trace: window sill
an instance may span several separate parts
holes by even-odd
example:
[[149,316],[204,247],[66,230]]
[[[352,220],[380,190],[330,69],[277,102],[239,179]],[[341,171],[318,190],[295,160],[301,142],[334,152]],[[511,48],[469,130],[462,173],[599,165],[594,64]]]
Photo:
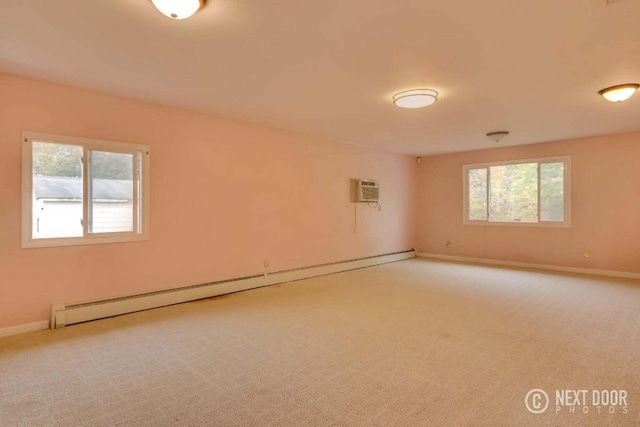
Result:
[[99,236],[89,238],[83,237],[57,238],[29,239],[22,242],[22,249],[71,246],[79,246],[99,244],[104,244],[121,243],[147,241],[150,237],[147,235],[138,235],[134,236],[128,235],[119,235],[117,236]]
[[500,222],[478,221],[474,221],[464,220],[462,225],[485,226],[512,227],[555,228],[571,228],[571,223],[567,221],[563,222],[540,222],[536,223],[528,222]]

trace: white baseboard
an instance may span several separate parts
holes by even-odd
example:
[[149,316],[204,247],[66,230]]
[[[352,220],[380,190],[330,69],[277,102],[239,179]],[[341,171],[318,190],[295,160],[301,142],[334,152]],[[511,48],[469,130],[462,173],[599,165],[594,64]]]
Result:
[[4,337],[16,335],[34,331],[48,329],[49,327],[49,321],[45,320],[32,323],[15,326],[10,327],[0,328],[0,337]]
[[414,250],[410,251],[372,257],[349,261],[328,264],[305,268],[273,273],[265,275],[265,286],[281,283],[289,282],[319,276],[378,265],[416,257]]
[[55,328],[78,323],[140,311],[197,300],[259,287],[263,286],[263,276],[258,276],[202,286],[198,286],[133,296],[81,304],[63,305],[53,305],[51,323]]
[[77,304],[57,304],[52,306],[50,324],[52,329],[83,322],[196,300],[282,283],[382,264],[416,257],[415,250],[401,252],[309,267],[217,282],[187,287],[109,299]]
[[622,278],[640,279],[640,273],[627,272],[571,267],[560,266],[541,264],[506,261],[491,259],[456,256],[438,254],[418,253],[418,257],[435,259],[447,261],[462,262],[501,266],[536,269],[593,275]]

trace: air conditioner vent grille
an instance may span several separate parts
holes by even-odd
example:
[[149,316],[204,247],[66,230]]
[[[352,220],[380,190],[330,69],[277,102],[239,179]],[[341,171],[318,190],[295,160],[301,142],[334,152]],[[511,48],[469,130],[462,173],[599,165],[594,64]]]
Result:
[[362,191],[363,195],[363,198],[369,200],[378,200],[379,196],[379,188],[375,187],[364,187]]

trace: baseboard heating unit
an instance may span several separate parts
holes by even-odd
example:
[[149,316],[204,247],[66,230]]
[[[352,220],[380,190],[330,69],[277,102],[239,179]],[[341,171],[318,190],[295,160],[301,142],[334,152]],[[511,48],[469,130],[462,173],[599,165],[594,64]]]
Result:
[[408,259],[416,256],[415,250],[405,251],[345,261],[307,267],[271,273],[208,283],[135,295],[76,304],[57,304],[52,306],[50,322],[50,328],[53,329],[84,322],[196,300],[267,286],[372,266]]

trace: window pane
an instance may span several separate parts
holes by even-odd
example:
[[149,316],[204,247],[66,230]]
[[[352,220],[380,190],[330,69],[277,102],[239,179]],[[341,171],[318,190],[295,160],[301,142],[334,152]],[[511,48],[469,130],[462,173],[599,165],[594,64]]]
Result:
[[90,151],[90,186],[91,202],[90,211],[91,221],[90,232],[95,233],[120,232],[133,232],[133,154],[94,151]]
[[34,141],[32,145],[32,239],[47,238],[74,237],[83,236],[83,203],[82,162],[83,148],[79,146]]
[[538,202],[538,180],[537,163],[496,166],[490,168],[490,220],[497,222],[537,222]]
[[469,186],[468,191],[469,213],[469,220],[488,220],[487,207],[487,169],[472,169],[468,171],[469,175],[468,180]]
[[564,163],[559,163],[540,164],[540,221],[564,221]]

